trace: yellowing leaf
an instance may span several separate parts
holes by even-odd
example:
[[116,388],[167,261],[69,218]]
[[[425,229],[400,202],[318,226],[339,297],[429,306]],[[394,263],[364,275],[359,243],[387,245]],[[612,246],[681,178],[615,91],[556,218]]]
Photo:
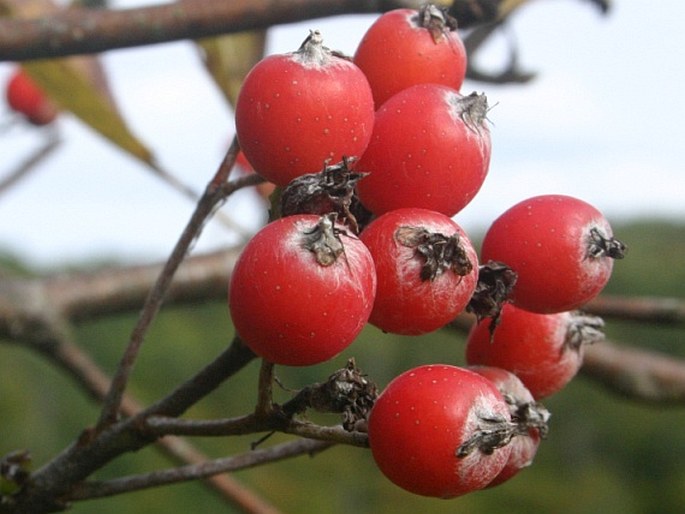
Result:
[[[25,70],[53,101],[64,111],[69,111],[110,141],[135,157],[154,167],[152,154],[129,130],[116,108],[115,103],[110,93],[105,75],[96,56],[78,56],[64,59],[42,60],[29,61],[22,64]],[[0,5],[13,16],[23,18],[45,16],[62,8],[52,0],[0,0]]]
[[263,58],[266,41],[266,31],[250,31],[223,36],[202,39],[197,41],[202,51],[205,65],[229,103],[234,106],[244,78],[254,65]]
[[107,93],[95,87],[81,71],[69,61],[64,59],[26,61],[22,65],[27,72],[46,93],[57,104],[64,110],[71,112],[96,131],[122,149],[148,164],[153,165],[153,158],[151,153],[130,131],[124,121],[116,110]]
[[15,16],[27,18],[30,17],[36,17],[47,14],[56,10],[59,8],[52,0],[0,0],[0,5],[3,9],[3,11]]

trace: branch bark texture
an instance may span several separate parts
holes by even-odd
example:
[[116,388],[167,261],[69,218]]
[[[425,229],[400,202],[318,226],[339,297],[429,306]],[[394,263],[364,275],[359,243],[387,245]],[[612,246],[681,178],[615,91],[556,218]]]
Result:
[[333,0],[253,0],[246,2],[203,0],[183,0],[175,3],[120,10],[74,8],[55,13],[40,19],[0,19],[0,61],[11,60],[16,61],[100,52],[107,50],[204,37],[256,29],[263,29],[273,25],[302,21],[319,17],[359,13],[374,13],[402,6],[420,4],[411,1]]

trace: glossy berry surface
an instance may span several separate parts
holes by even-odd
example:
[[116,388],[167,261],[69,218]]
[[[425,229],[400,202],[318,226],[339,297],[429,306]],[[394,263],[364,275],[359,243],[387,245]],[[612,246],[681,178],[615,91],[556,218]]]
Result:
[[463,96],[448,87],[432,84],[421,84],[404,90],[385,102],[376,114],[373,134],[368,147],[354,169],[370,174],[357,185],[359,197],[366,208],[377,215],[399,208],[412,207],[431,209],[452,217],[467,205],[480,189],[486,177],[490,160],[491,146],[489,129],[486,124],[487,101],[484,95]]
[[506,464],[511,450],[506,444],[499,446],[500,441],[484,442],[485,432],[496,427],[504,432],[511,426],[509,410],[502,396],[493,383],[476,373],[460,367],[436,364],[420,366],[403,373],[391,381],[378,398],[370,413],[368,429],[370,446],[374,460],[383,474],[398,486],[416,494],[441,498],[456,497],[487,486],[500,472]]
[[549,314],[533,313],[506,303],[502,309],[499,323],[491,335],[491,319],[485,319],[472,328],[467,339],[466,352],[466,360],[469,365],[482,365],[498,367],[511,371],[522,381],[536,399],[543,398],[559,391],[576,375],[582,363],[584,345],[601,339],[602,321],[598,318],[568,312]]
[[576,309],[599,294],[610,278],[614,259],[623,257],[625,246],[613,237],[612,229],[603,214],[588,203],[573,197],[562,195],[541,195],[524,200],[510,208],[496,219],[489,228],[482,243],[481,262],[496,261],[503,262],[515,271],[518,276],[512,295],[513,302],[518,306],[531,311],[543,313],[559,312]]
[[376,277],[372,257],[364,245],[341,226],[333,224],[333,218],[310,215],[294,215],[274,221],[266,226],[249,241],[235,265],[229,287],[229,304],[231,316],[237,332],[248,347],[258,355],[276,364],[299,366],[315,364],[330,359],[348,347],[367,322],[375,297]]
[[367,77],[371,86],[377,108],[395,94],[413,85],[427,83],[441,84],[456,90],[460,89],[465,76],[467,58],[465,49],[455,26],[451,26],[445,14],[434,6],[426,5],[419,11],[411,9],[396,9],[381,15],[369,28],[359,45],[354,56],[354,62],[360,67]]
[[437,330],[455,318],[467,305],[477,282],[478,266],[477,255],[468,237],[457,223],[441,213],[424,209],[408,208],[389,211],[371,222],[360,235],[361,240],[369,249],[374,259],[378,280],[377,295],[369,321],[383,331],[400,334],[420,334]]
[[512,419],[520,428],[510,442],[511,451],[508,461],[502,470],[487,487],[492,487],[508,481],[521,471],[532,464],[542,439],[547,433],[548,428],[547,423],[550,416],[549,411],[536,401],[530,392],[516,375],[504,369],[487,366],[474,366],[467,368],[489,379],[502,394],[509,408]]
[[373,128],[374,116],[373,96],[366,77],[356,65],[324,48],[320,33],[314,31],[298,51],[286,54],[268,56],[254,66],[245,79],[236,104],[236,132],[242,151],[258,173],[277,185],[284,186],[297,176],[320,171],[326,162],[338,162],[345,156],[359,156],[366,148]]

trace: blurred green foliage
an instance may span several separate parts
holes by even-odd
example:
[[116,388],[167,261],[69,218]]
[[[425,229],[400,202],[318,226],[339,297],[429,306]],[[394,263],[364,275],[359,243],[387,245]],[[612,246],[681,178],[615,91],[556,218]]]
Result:
[[[549,438],[542,444],[534,465],[503,486],[447,501],[412,496],[391,484],[376,470],[368,450],[338,446],[313,457],[302,457],[237,473],[234,475],[286,513],[308,512],[325,514],[390,512],[397,513],[524,513],[585,514],[615,512],[626,514],[656,514],[682,512],[685,498],[685,409],[636,404],[613,394],[587,379],[579,376],[568,388],[544,403],[553,413]],[[30,449],[37,466],[49,459],[96,419],[98,408],[65,376],[36,355],[4,341],[0,346],[0,456],[16,449]],[[153,402],[218,354],[231,339],[232,331],[226,305],[212,303],[164,310],[150,333],[132,377],[131,392],[143,402]],[[414,338],[386,335],[370,326],[344,355],[331,362],[307,368],[276,368],[280,380],[291,389],[324,379],[354,354],[360,367],[382,386],[400,372],[415,365],[432,362],[463,363],[463,335],[445,332]],[[643,221],[616,228],[616,234],[629,245],[629,256],[617,264],[607,292],[615,294],[685,296],[685,264],[685,226]],[[73,513],[130,514],[237,512],[198,482],[75,504]],[[107,318],[77,327],[77,340],[110,373],[115,367],[136,318],[135,314]],[[187,414],[193,417],[226,417],[250,412],[255,400],[258,363],[254,362]],[[685,358],[685,330],[610,321],[607,325],[607,336],[625,343],[649,347]],[[158,450],[150,448],[118,460],[96,475],[103,478],[142,472],[172,465]],[[195,439],[195,443],[214,458],[248,450],[254,437]],[[263,445],[287,440],[289,436],[275,435]],[[283,402],[291,393],[278,390],[277,399]],[[323,420],[336,423],[335,416]]]

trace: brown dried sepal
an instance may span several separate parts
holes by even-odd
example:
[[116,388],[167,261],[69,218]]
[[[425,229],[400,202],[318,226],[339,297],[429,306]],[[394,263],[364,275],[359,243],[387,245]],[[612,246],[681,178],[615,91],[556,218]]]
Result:
[[378,396],[378,389],[375,383],[367,378],[356,366],[354,358],[350,358],[345,367],[338,370],[329,376],[326,382],[313,384],[302,389],[289,401],[283,405],[284,414],[292,416],[297,413],[301,413],[310,408],[320,412],[337,413],[342,413],[342,425],[345,430],[351,431],[357,428],[360,423],[365,421]]
[[350,171],[349,167],[356,159],[352,157],[343,157],[342,161],[334,165],[325,165],[322,171],[316,173],[306,174],[296,178],[287,185],[281,195],[280,206],[281,216],[287,216],[295,214],[324,214],[332,212],[337,213],[341,222],[347,224],[355,234],[359,234],[359,225],[356,218],[351,209],[355,203],[355,187],[357,182],[368,173]]
[[497,261],[491,261],[479,267],[478,281],[473,294],[465,310],[476,315],[478,322],[491,317],[490,330],[491,337],[499,323],[503,306],[509,300],[518,276],[516,272],[505,264]]
[[573,311],[571,314],[571,319],[568,326],[564,341],[563,350],[569,349],[575,351],[579,351],[582,346],[596,343],[604,340],[605,336],[602,330],[604,323],[603,319],[597,316],[587,314],[580,311]]
[[464,247],[461,243],[459,235],[446,236],[440,233],[433,233],[421,227],[401,226],[395,231],[395,238],[401,245],[414,249],[416,256],[425,261],[421,268],[420,277],[422,281],[433,280],[444,272],[450,270],[459,276],[464,276],[473,270],[473,265],[468,256]]
[[317,262],[324,267],[334,264],[340,255],[344,253],[344,245],[340,237],[344,231],[334,227],[337,217],[337,213],[329,213],[320,217],[318,223],[310,230],[303,233],[303,247],[313,253]]
[[477,428],[471,436],[458,447],[455,453],[458,458],[463,458],[469,455],[476,450],[488,455],[492,454],[496,449],[506,446],[519,432],[518,425],[502,416],[494,417],[479,417]]
[[594,227],[590,229],[587,253],[587,258],[596,258],[607,257],[615,259],[624,259],[627,250],[627,246],[619,240],[613,237],[606,237],[598,228]]
[[429,3],[422,6],[415,18],[417,25],[426,29],[430,32],[434,42],[437,44],[442,40],[446,38],[449,33],[457,30],[457,19],[449,14],[446,8],[441,8]]
[[543,404],[534,401],[529,402],[518,400],[509,394],[503,393],[503,396],[510,410],[512,420],[517,426],[517,433],[520,435],[527,435],[531,429],[536,430],[542,439],[546,438],[549,430],[548,423],[551,415],[547,408]]
[[483,93],[480,94],[474,91],[468,95],[457,97],[451,104],[455,114],[462,120],[469,129],[478,134],[479,134],[484,121],[487,120],[487,115],[490,109],[486,95]]

